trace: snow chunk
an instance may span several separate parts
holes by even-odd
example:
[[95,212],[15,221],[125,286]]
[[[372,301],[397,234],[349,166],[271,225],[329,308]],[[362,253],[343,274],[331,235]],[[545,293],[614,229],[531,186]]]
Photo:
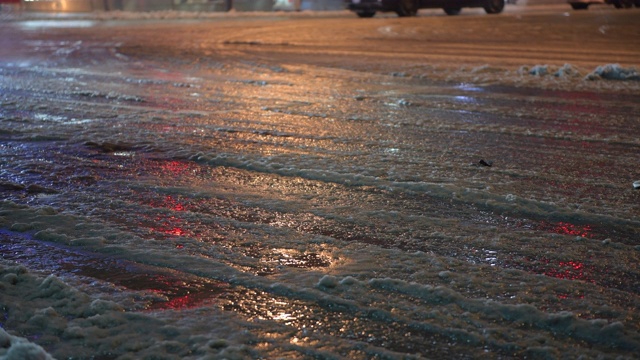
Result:
[[577,68],[573,67],[572,65],[567,63],[568,64],[565,64],[554,73],[554,76],[560,78],[567,78],[580,76],[580,73]]
[[640,81],[640,75],[635,68],[624,68],[617,64],[608,64],[606,65],[597,67],[593,72],[588,74],[585,78],[585,80],[596,80],[600,79],[611,80],[635,80]]
[[530,69],[529,72],[530,75],[539,76],[544,76],[548,74],[548,65],[537,65]]
[[347,276],[341,280],[340,283],[341,285],[350,286],[356,285],[360,283],[360,281],[351,276]]
[[92,301],[87,310],[87,315],[91,316],[105,314],[111,311],[116,312],[124,312],[124,310],[121,306],[114,302],[100,299],[95,299],[97,300]]
[[52,275],[47,276],[38,287],[38,292],[37,297],[42,298],[51,298],[58,299],[67,298],[73,296],[69,287],[55,275],[51,274]]
[[10,335],[2,328],[0,328],[0,359],[5,360],[53,360],[53,357],[49,354],[41,347],[36,344],[29,342],[27,339]]
[[69,244],[70,240],[68,236],[64,234],[60,234],[50,229],[46,229],[48,230],[44,230],[37,232],[34,236],[34,238],[45,241],[55,242],[60,243]]
[[320,279],[318,283],[318,287],[335,288],[338,284],[337,278],[334,276],[329,275],[325,275]]

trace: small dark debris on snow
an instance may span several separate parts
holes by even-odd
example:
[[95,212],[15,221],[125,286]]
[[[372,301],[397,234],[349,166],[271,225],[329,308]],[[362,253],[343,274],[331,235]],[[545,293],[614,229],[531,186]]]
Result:
[[226,45],[260,45],[264,44],[260,41],[255,41],[224,41],[223,44]]
[[50,194],[54,194],[58,193],[58,191],[53,189],[48,188],[35,184],[31,184],[33,185],[29,185],[26,189],[28,193],[34,194],[39,193]]
[[8,182],[4,182],[0,183],[0,190],[15,191],[20,191],[25,189],[25,186],[21,184],[17,184]]
[[398,99],[400,100],[396,101],[395,105],[400,106],[412,106],[412,103],[409,101],[405,99]]
[[97,182],[99,180],[98,177],[90,175],[81,175],[77,176],[73,176],[69,179],[72,181],[87,184],[93,184]]
[[125,144],[118,144],[114,143],[106,142],[100,144],[95,142],[86,142],[85,145],[89,147],[97,149],[103,152],[110,153],[120,151],[129,151],[133,149],[133,147],[129,145]]
[[247,84],[262,86],[265,86],[269,84],[265,81],[261,80],[247,80],[245,81],[241,81]]

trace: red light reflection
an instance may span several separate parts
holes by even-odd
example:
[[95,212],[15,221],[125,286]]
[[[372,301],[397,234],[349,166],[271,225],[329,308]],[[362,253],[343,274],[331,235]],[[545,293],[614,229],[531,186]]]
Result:
[[219,283],[213,282],[206,280],[203,281],[198,279],[186,280],[161,275],[159,276],[148,277],[148,281],[156,285],[152,288],[146,288],[149,291],[166,296],[169,300],[156,302],[148,305],[147,310],[176,310],[192,308],[211,304],[220,294],[226,290],[226,286]]
[[166,207],[172,210],[180,212],[182,211],[186,211],[186,207],[176,199],[175,199],[170,196],[165,196],[165,201]]
[[176,227],[172,229],[159,229],[160,231],[170,235],[181,236],[185,235],[186,233],[186,231],[180,228]]
[[[511,263],[509,267],[517,268],[537,274],[542,274],[546,276],[564,280],[575,281],[581,281],[596,284],[602,284],[603,282],[601,278],[602,272],[594,266],[579,260],[552,260],[545,258],[523,258],[516,263]],[[575,299],[576,295],[567,295]],[[563,298],[560,294],[558,298]]]
[[138,216],[135,222],[128,222],[130,227],[134,227],[139,234],[141,229],[147,229],[142,235],[157,238],[159,237],[164,239],[168,238],[187,237],[196,237],[196,232],[193,228],[193,224],[191,224],[186,220],[164,214],[158,215],[142,214]]
[[170,195],[166,195],[162,200],[150,199],[144,204],[151,206],[155,208],[164,208],[175,211],[179,212],[188,211],[189,209],[188,204],[183,200],[179,197],[175,197]]
[[163,233],[167,235],[176,236],[193,236],[194,234],[190,231],[185,228],[182,223],[183,221],[173,216],[164,217],[160,216],[156,216],[153,221],[153,225],[149,227],[152,231]]
[[554,228],[553,231],[559,234],[571,235],[585,237],[591,237],[591,233],[592,229],[591,225],[586,225],[580,226],[565,222],[558,222]]
[[583,299],[586,297],[583,295],[579,295],[575,296],[568,294],[557,294],[557,298],[563,300],[565,300],[571,298]]
[[591,238],[593,235],[593,225],[578,225],[567,222],[561,222],[553,223],[541,222],[538,228],[542,230],[550,231],[561,235],[565,235],[578,236],[587,238]]
[[194,294],[190,294],[173,298],[168,301],[154,304],[149,307],[150,310],[174,310],[187,309],[206,305],[212,303],[213,301],[209,294],[196,293]]
[[169,173],[173,176],[183,175],[189,171],[190,165],[187,163],[179,161],[167,161],[169,162],[164,162],[161,164],[161,168],[165,173]]
[[[585,266],[583,262],[577,261],[561,261],[557,263],[557,268],[555,265],[552,269],[548,269],[543,273],[547,276],[553,277],[561,279],[576,280],[585,281],[594,283],[596,282],[585,274]],[[549,264],[553,266],[550,262]]]

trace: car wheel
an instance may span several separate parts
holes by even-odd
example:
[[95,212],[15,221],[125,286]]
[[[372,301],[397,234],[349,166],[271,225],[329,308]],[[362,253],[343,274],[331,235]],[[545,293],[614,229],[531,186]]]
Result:
[[497,14],[502,12],[504,8],[505,4],[505,0],[487,0],[486,4],[484,7],[485,12],[488,14]]
[[369,18],[373,17],[376,13],[375,11],[369,10],[361,10],[356,12],[356,14],[361,18]]
[[629,8],[633,6],[633,1],[629,0],[614,0],[613,3],[613,5],[617,8]]
[[570,4],[572,8],[572,9],[577,10],[584,10],[588,9],[589,4],[587,3],[572,3]]
[[459,15],[461,11],[461,8],[444,8],[443,10],[447,15],[452,16]]
[[416,0],[400,0],[396,12],[400,17],[405,17],[416,16],[418,11],[418,5]]

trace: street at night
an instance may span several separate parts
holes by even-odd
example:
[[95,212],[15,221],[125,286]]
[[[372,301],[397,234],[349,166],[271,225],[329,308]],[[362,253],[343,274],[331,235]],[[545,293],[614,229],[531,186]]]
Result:
[[0,359],[636,359],[640,350],[640,39],[640,8],[622,9],[600,4],[577,12],[564,2],[549,5],[520,2],[495,15],[466,7],[457,17],[425,8],[412,18],[384,12],[366,20],[347,10],[206,13],[152,12],[39,13],[26,11],[0,11]]

